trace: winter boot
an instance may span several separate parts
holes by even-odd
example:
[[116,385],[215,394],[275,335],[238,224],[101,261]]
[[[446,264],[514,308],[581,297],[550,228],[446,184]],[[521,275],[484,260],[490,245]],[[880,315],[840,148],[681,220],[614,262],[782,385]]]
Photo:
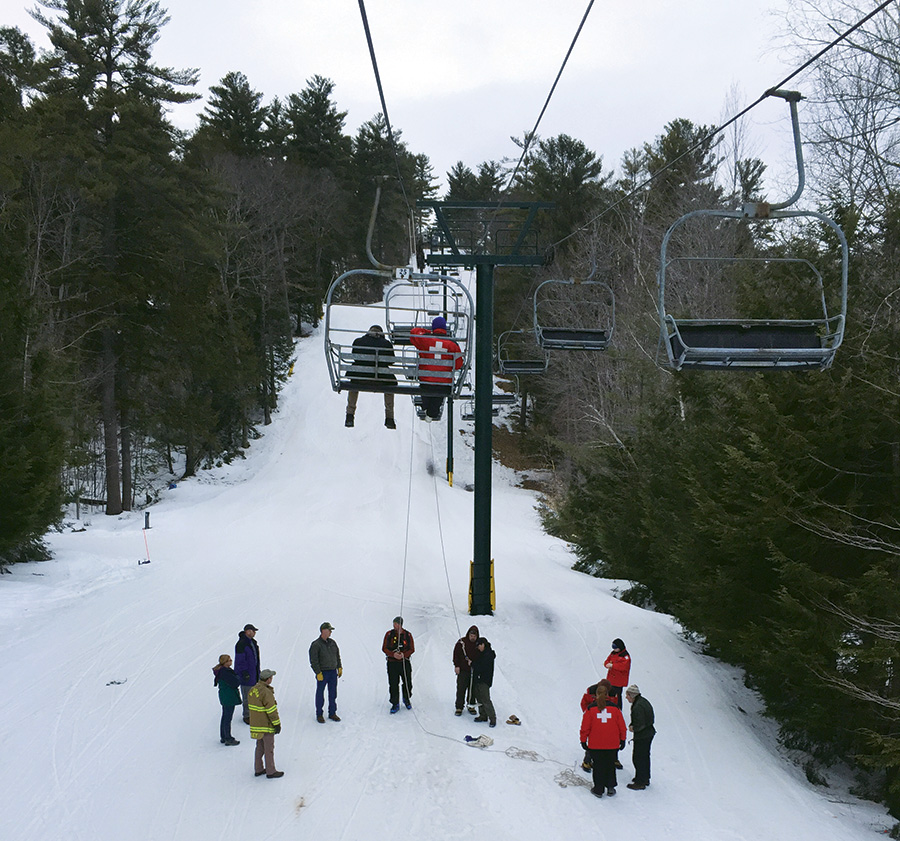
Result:
[[317,715],[316,721],[319,723],[325,724],[325,719],[323,715]]
[[411,706],[411,701],[407,699],[404,703],[405,706],[407,710],[410,710],[412,705]]
[[227,746],[235,746],[240,744],[240,742],[239,741],[234,739],[235,738],[231,738],[223,742]]
[[590,788],[590,793],[594,795],[595,797],[602,798],[603,794],[604,794],[603,789],[599,789],[595,787]]
[[461,716],[463,711],[461,710],[463,709],[456,709],[455,711],[455,715],[457,716]]
[[335,713],[328,715],[329,720],[336,722],[340,722],[341,720],[339,716]]
[[481,715],[474,719],[475,722],[484,722],[488,721],[488,720],[487,716]]
[[398,712],[399,710],[399,703],[397,704],[393,704],[390,709],[390,714],[394,714]]
[[396,429],[396,425],[395,421],[393,417],[386,417],[384,424],[386,428],[392,430]]
[[490,719],[489,722],[489,727],[494,728],[492,727],[496,727],[496,719]]
[[267,778],[270,779],[279,778],[284,776],[284,772],[280,771],[274,771],[276,772],[270,774],[266,774]]
[[608,787],[606,792],[608,796],[615,796],[617,790],[613,787]]
[[634,782],[627,784],[627,788],[631,790],[646,790],[646,785],[639,783]]
[[354,427],[354,415],[347,413],[345,420],[345,427],[351,428]]

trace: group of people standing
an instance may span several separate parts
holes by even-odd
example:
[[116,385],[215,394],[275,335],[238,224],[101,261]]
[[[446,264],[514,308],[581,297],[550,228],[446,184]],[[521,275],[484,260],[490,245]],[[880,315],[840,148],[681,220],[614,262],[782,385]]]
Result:
[[[588,687],[582,699],[581,744],[585,751],[583,767],[594,775],[591,793],[598,797],[615,795],[617,783],[618,752],[625,747],[629,729],[632,733],[635,776],[627,788],[641,791],[650,785],[650,745],[655,734],[653,709],[635,684],[629,684],[631,659],[623,641],[617,638],[606,661],[607,677]],[[285,775],[274,766],[274,738],[282,729],[272,683],[275,670],[261,669],[256,627],[248,623],[238,635],[234,658],[223,653],[213,670],[221,707],[220,742],[228,747],[240,744],[231,733],[234,709],[242,704],[244,723],[250,726],[250,738],[255,741],[254,774],[272,779]],[[496,714],[491,695],[496,653],[474,624],[455,644],[451,655],[456,678],[455,715],[460,717],[465,709],[477,716],[474,721],[496,726]],[[315,714],[318,723],[325,724],[326,694],[328,721],[341,722],[337,712],[337,683],[343,672],[339,646],[332,637],[333,625],[324,621],[309,649],[309,662],[316,679]],[[398,614],[383,639],[382,650],[385,654],[391,715],[399,712],[401,699],[407,710],[412,708],[413,676],[410,659],[415,651],[415,641]],[[631,723],[626,727],[622,709],[623,696],[631,705]]]
[[[590,792],[598,797],[615,796],[617,784],[616,770],[623,768],[618,759],[618,752],[625,748],[629,730],[633,736],[633,749],[632,760],[636,775],[626,787],[633,790],[645,790],[650,784],[650,748],[655,731],[653,706],[641,694],[637,684],[629,684],[631,659],[623,641],[617,637],[612,644],[612,650],[604,665],[607,670],[607,677],[588,687],[581,701],[583,714],[580,732],[581,745],[586,754],[581,767],[592,772],[593,784]],[[631,704],[631,723],[626,727],[622,709],[622,696]]]

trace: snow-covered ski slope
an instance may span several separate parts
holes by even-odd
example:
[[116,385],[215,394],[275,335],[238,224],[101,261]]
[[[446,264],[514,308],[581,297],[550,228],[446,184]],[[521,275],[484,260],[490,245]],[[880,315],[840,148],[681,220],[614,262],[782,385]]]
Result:
[[[455,487],[444,482],[445,426],[416,420],[410,400],[397,398],[397,431],[384,429],[381,396],[361,394],[355,429],[344,429],[344,397],[330,392],[319,335],[299,342],[297,363],[275,418],[245,459],[181,483],[152,509],[148,541],[152,563],[144,566],[143,512],[112,518],[96,515],[86,531],[52,535],[53,562],[18,566],[0,580],[0,650],[6,698],[0,723],[0,838],[9,841],[215,841],[240,838],[393,841],[397,839],[521,841],[598,837],[688,841],[845,841],[873,837],[892,823],[880,806],[854,800],[844,790],[816,788],[774,748],[773,732],[735,672],[694,651],[669,618],[620,602],[611,595],[616,584],[574,573],[566,545],[541,533],[533,493],[517,488],[511,471],[494,467],[493,536],[497,591],[497,615],[474,620],[498,651],[493,697],[500,722],[495,729],[455,715],[451,649],[473,619],[467,615],[466,593],[472,546],[472,452],[457,436]],[[623,637],[633,657],[632,678],[655,706],[658,734],[653,746],[653,785],[632,793],[629,745],[616,797],[597,800],[581,786],[561,787],[554,779],[579,761],[579,700],[586,686],[605,674],[602,664],[614,637]],[[284,731],[275,739],[280,781],[254,777],[248,730],[235,715],[236,748],[218,743],[219,708],[210,670],[247,621],[257,625],[263,667],[271,668]],[[325,620],[333,623],[345,666],[338,697],[341,723],[316,724],[307,649]],[[413,710],[389,716],[382,636],[400,610],[415,638]],[[463,737],[485,733],[496,740],[489,751],[468,747]],[[513,712],[524,722],[518,728],[503,723]]]

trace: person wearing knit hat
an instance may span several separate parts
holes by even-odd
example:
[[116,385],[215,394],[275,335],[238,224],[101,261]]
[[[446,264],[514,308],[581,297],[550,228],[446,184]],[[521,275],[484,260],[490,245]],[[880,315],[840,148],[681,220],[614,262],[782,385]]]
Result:
[[607,678],[611,685],[609,692],[609,697],[614,698],[621,710],[622,706],[622,690],[628,685],[631,663],[631,658],[622,639],[617,638],[612,641],[612,651],[605,661],[604,666],[608,671]]
[[234,746],[241,743],[233,738],[231,728],[234,710],[242,701],[239,690],[240,680],[232,668],[233,661],[230,655],[224,654],[219,656],[217,665],[213,667],[214,679],[214,686],[218,687],[219,700],[222,707],[222,713],[220,723],[220,743],[227,746]]
[[625,696],[631,705],[631,722],[628,728],[633,734],[633,749],[632,760],[635,771],[635,777],[626,787],[633,790],[645,790],[650,784],[650,752],[652,740],[656,732],[654,725],[654,713],[651,703],[641,695],[639,687],[635,684],[630,684],[625,691]]
[[426,420],[435,421],[441,418],[443,404],[445,397],[451,393],[456,371],[463,367],[463,355],[460,346],[448,336],[446,318],[437,315],[432,321],[430,330],[423,327],[413,327],[410,332],[410,341],[418,351],[418,365],[419,389]]
[[406,708],[411,710],[412,674],[410,659],[415,650],[413,636],[403,628],[403,617],[398,615],[393,619],[393,628],[385,633],[382,649],[386,659],[391,708],[391,715],[399,711],[400,688],[402,684],[403,701]]

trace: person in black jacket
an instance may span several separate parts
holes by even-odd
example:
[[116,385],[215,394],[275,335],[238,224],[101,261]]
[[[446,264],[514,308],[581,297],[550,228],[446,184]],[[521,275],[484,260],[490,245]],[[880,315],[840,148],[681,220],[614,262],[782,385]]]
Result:
[[625,691],[625,697],[632,704],[631,715],[631,722],[628,728],[633,734],[633,751],[632,760],[635,771],[635,779],[626,787],[633,790],[645,790],[650,784],[650,771],[651,767],[650,754],[652,740],[656,732],[654,725],[654,712],[651,704],[641,695],[639,687],[635,684],[631,684]]
[[[353,360],[347,372],[350,380],[365,384],[375,383],[389,385],[396,385],[396,376],[389,370],[395,359],[392,343],[385,336],[382,327],[376,324],[371,326],[367,332],[352,342],[352,354]],[[385,427],[392,429],[396,428],[394,417],[394,392],[384,391]],[[349,389],[346,413],[345,427],[353,427],[359,391]]]
[[480,715],[473,720],[477,722],[488,721],[490,727],[496,726],[496,716],[495,709],[490,696],[490,689],[493,679],[495,654],[488,640],[481,636],[476,643],[477,655],[472,664],[472,694],[474,699],[481,707]]

